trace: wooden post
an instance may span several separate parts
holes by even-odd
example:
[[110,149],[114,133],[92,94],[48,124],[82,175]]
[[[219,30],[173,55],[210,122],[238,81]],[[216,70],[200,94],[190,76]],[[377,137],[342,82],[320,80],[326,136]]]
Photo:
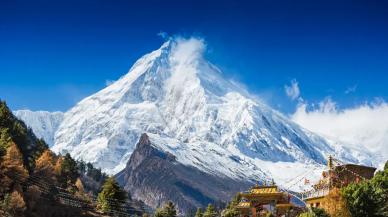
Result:
[[257,217],[256,208],[257,207],[253,207],[252,210],[252,217]]

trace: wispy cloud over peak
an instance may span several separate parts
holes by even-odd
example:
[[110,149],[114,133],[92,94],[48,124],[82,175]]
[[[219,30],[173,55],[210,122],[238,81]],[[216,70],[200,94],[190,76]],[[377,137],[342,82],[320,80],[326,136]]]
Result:
[[291,81],[290,85],[286,85],[284,86],[286,95],[292,100],[296,100],[300,95],[300,91],[298,81],[297,83],[296,79],[295,79],[291,80]]

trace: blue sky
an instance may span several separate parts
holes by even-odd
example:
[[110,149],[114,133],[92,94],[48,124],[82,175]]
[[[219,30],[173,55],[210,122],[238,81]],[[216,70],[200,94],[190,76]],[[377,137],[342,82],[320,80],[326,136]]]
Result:
[[388,2],[371,0],[359,1],[278,1],[274,0],[258,1],[110,1],[103,0],[87,1],[33,1],[1,0],[0,5],[0,98],[7,101],[12,110],[26,108],[34,110],[65,111],[81,99],[103,88],[108,80],[114,80],[126,73],[131,66],[140,56],[159,47],[164,40],[157,33],[165,32],[171,35],[199,36],[204,38],[208,46],[207,57],[224,71],[227,76],[245,84],[250,91],[262,97],[272,106],[285,113],[294,113],[297,100],[292,100],[285,94],[285,86],[295,79],[302,98],[310,103],[317,103],[330,96],[341,108],[353,107],[377,99],[388,100]]

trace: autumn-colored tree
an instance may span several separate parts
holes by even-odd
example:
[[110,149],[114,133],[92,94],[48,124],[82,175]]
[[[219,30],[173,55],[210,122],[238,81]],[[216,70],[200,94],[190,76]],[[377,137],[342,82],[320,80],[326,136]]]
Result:
[[323,203],[322,203],[325,210],[331,217],[350,217],[350,214],[348,209],[347,208],[345,199],[342,197],[340,189],[334,187],[324,199]]
[[10,197],[9,206],[9,207],[11,211],[15,217],[20,216],[24,216],[23,214],[26,209],[26,205],[23,197],[19,192],[15,191],[13,192],[12,193]]
[[24,168],[23,163],[23,157],[16,144],[12,143],[11,143],[7,149],[6,152],[5,157],[4,155],[0,164],[0,180],[1,182],[0,193],[5,194],[5,193],[10,191],[11,189],[10,188],[13,183],[21,183],[25,181],[28,176],[28,171]]
[[84,187],[80,178],[77,178],[76,182],[75,183],[76,188],[77,186],[78,192],[79,192],[83,194],[85,192]]
[[56,176],[60,176],[61,172],[61,168],[63,160],[63,157],[61,156],[59,157],[58,157],[55,163],[54,168],[54,172]]
[[20,151],[16,145],[15,143],[11,143],[6,152],[6,154],[3,158],[3,165],[7,167],[7,168],[10,173],[15,174],[19,176],[23,176],[24,178],[27,176],[27,172],[23,165],[23,157]]
[[14,191],[10,194],[6,194],[3,201],[1,203],[1,207],[0,207],[2,211],[4,216],[16,217],[20,217],[24,216],[24,212],[26,209],[26,205],[23,197],[19,192],[15,191]]
[[3,151],[7,149],[8,143],[3,142],[12,140],[17,146],[20,152],[22,153],[23,164],[30,172],[34,166],[35,160],[44,150],[49,149],[47,145],[43,140],[39,139],[33,134],[32,130],[27,127],[25,123],[21,121],[13,115],[11,110],[8,107],[5,102],[0,100],[0,132],[1,136],[0,141],[2,147]]
[[34,173],[40,176],[46,177],[48,178],[52,178],[54,175],[55,174],[54,169],[56,161],[55,160],[55,155],[49,150],[45,150],[40,157],[36,159]]

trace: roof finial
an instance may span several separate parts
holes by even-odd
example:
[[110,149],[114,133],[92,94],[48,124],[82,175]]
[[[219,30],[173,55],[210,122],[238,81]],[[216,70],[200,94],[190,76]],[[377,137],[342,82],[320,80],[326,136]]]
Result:
[[328,162],[328,166],[329,170],[332,170],[333,168],[333,159],[331,155],[329,155]]

